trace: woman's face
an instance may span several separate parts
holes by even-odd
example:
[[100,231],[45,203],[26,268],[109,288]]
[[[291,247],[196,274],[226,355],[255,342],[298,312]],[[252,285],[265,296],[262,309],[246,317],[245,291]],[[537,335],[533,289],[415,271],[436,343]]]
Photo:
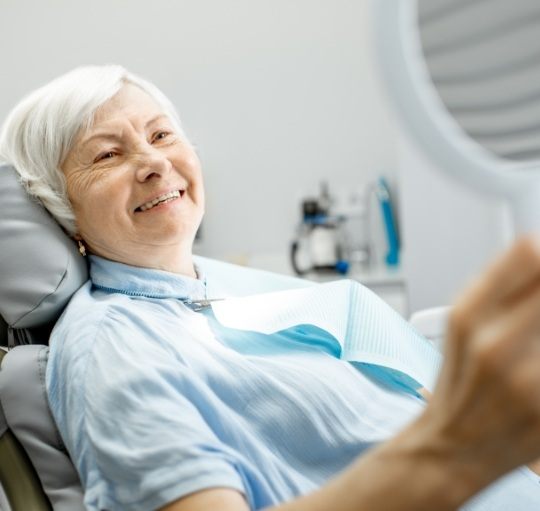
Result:
[[136,86],[127,84],[117,94],[98,109],[92,127],[78,136],[62,167],[67,183],[68,194],[75,214],[79,236],[93,253],[114,260],[140,266],[177,270],[177,262],[191,256],[192,244],[204,212],[204,194],[200,163],[192,147],[152,98]]

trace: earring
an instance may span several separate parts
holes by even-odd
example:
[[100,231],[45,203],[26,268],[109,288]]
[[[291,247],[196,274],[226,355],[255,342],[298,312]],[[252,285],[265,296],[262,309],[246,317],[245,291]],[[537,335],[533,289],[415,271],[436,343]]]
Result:
[[81,256],[86,257],[86,248],[82,241],[80,240],[78,240],[78,245]]

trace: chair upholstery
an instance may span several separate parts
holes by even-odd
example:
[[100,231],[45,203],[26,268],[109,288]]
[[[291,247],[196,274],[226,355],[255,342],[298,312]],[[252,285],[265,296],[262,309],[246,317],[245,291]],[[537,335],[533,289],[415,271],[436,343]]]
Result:
[[[29,197],[19,182],[15,171],[10,165],[0,165],[0,345],[47,343],[49,332],[73,293],[87,280],[87,266],[74,244],[40,204]],[[47,348],[42,346],[21,346],[10,351],[2,362],[0,372],[0,405],[6,414],[0,416],[0,473],[5,491],[13,511],[26,511],[50,509],[49,499],[55,510],[83,510],[82,493],[77,476],[62,446],[48,410],[44,389],[44,371],[47,358]],[[48,497],[44,498],[43,489]]]
[[45,371],[48,355],[48,347],[40,345],[15,347],[5,356],[0,369],[0,397],[7,424],[17,439],[23,446],[55,511],[71,511],[84,510],[83,501],[83,492],[77,474],[61,440],[48,407],[45,391]]
[[[24,449],[9,428],[0,402],[0,480],[2,484],[0,495],[0,510],[5,511],[49,511],[51,507],[48,499],[43,492],[39,479]],[[0,365],[6,353],[4,350],[0,350]]]
[[[0,484],[0,510],[5,511],[12,511],[8,500],[3,487],[1,483]],[[0,476],[0,481],[2,480]]]
[[5,343],[6,335],[17,329],[33,329],[55,321],[72,295],[88,278],[86,262],[79,255],[75,245],[40,204],[30,198],[19,182],[14,167],[0,165],[0,315],[9,329],[0,326],[0,344]]

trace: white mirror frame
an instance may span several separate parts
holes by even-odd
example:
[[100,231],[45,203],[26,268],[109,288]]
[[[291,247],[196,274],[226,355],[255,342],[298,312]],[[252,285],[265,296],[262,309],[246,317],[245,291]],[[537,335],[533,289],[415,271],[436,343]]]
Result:
[[506,198],[510,203],[516,234],[535,231],[540,232],[540,162],[512,162],[499,157],[485,149],[467,135],[446,109],[433,84],[423,54],[418,25],[417,0],[372,0],[372,9],[374,20],[375,45],[382,75],[392,101],[406,129],[438,167],[480,191]]

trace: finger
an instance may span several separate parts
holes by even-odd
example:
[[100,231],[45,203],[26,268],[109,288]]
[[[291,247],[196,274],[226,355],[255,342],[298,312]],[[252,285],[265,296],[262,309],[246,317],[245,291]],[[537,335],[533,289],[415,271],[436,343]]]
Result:
[[498,339],[512,328],[515,332],[512,339],[519,335],[518,330],[523,329],[528,322],[524,316],[528,314],[539,318],[540,307],[535,299],[530,297],[540,285],[540,240],[536,237],[527,237],[517,241],[511,249],[500,257],[475,284],[464,295],[451,310],[448,325],[447,341],[445,347],[445,357],[447,361],[445,371],[450,373],[450,378],[457,378],[464,369],[473,338],[482,330],[485,338]]
[[528,236],[520,239],[506,252],[495,261],[488,269],[469,289],[458,303],[457,307],[463,310],[466,315],[485,314],[490,312],[495,308],[528,290],[531,286],[540,285],[540,236]]
[[537,364],[537,373],[540,378],[540,285],[524,294],[512,305],[500,310],[499,314],[480,328],[473,342],[472,348],[487,353],[493,362],[497,361],[502,366],[511,366],[518,357],[523,361],[535,359]]

